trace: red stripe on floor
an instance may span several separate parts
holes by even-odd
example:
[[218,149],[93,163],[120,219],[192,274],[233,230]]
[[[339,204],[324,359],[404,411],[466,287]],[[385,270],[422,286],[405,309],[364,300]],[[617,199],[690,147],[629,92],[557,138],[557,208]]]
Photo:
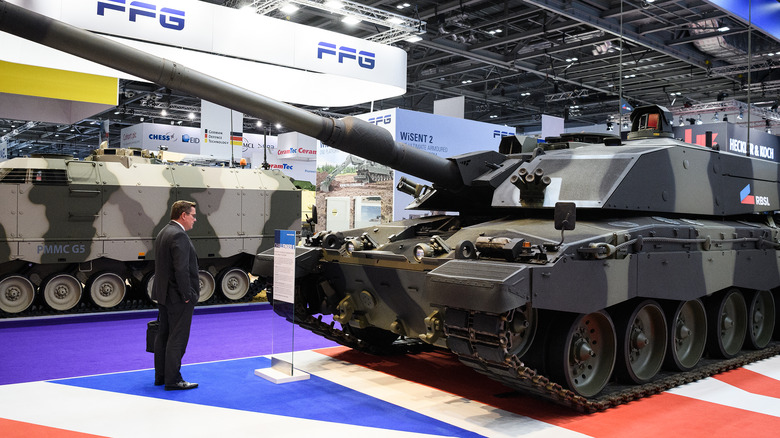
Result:
[[[633,438],[668,436],[674,436],[684,432],[686,438],[711,438],[715,436],[740,436],[747,430],[753,438],[763,436],[753,431],[766,430],[768,436],[776,436],[780,426],[780,418],[715,404],[668,393],[663,393],[598,413],[586,415],[518,393],[472,370],[459,362],[454,355],[441,351],[399,356],[373,356],[342,347],[317,350],[321,354],[424,385],[504,410],[595,437],[615,438],[629,436]],[[754,387],[761,384],[753,383],[745,373],[735,373],[740,380],[740,387]],[[638,423],[635,419],[653,417],[654,428],[648,429],[646,420]],[[771,379],[774,386],[779,384]]]
[[3,430],[0,434],[3,438],[76,438],[99,437],[98,435],[94,435],[71,431],[28,423],[0,418],[0,430]]
[[743,368],[739,368],[714,376],[713,377],[723,382],[748,392],[755,394],[776,398],[780,397],[780,381],[776,380],[772,378]]
[[[751,438],[764,437],[776,437],[780,422],[780,418],[702,401],[669,393],[663,393],[601,412],[589,415],[582,415],[567,422],[551,421],[541,417],[537,419],[595,437],[604,438],[641,437],[654,438],[665,436],[684,436],[688,438],[703,438],[743,436],[747,430]],[[648,428],[647,421],[637,422],[637,418],[653,418],[653,428]]]

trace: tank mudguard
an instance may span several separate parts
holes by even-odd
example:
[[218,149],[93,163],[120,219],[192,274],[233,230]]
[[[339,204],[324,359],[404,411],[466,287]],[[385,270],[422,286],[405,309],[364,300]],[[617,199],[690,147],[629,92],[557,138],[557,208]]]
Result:
[[515,263],[488,261],[460,260],[455,259],[438,267],[426,275],[425,286],[428,301],[435,306],[444,306],[497,313],[504,312],[522,306],[530,300],[530,273],[527,266]]

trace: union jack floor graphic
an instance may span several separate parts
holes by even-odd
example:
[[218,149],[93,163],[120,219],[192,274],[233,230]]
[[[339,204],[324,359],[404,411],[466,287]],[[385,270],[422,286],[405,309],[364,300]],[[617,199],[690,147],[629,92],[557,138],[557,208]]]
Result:
[[405,437],[442,436],[469,437],[646,437],[683,436],[687,438],[740,436],[775,437],[780,433],[780,357],[771,358],[601,413],[582,415],[514,392],[460,365],[451,355],[437,352],[390,358],[364,355],[339,346],[284,355],[296,368],[311,374],[311,379],[277,385],[254,375],[254,370],[271,365],[267,356],[185,365],[182,372],[188,380],[200,383],[200,388],[187,391],[167,391],[153,385],[153,369],[45,381],[0,385],[0,437],[78,437],[95,436],[118,437],[329,437],[334,436]]

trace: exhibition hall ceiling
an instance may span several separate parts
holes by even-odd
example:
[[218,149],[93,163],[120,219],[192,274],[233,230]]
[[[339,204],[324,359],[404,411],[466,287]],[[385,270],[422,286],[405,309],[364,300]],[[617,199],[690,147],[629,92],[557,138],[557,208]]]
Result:
[[[754,17],[744,11],[730,12],[728,0],[512,0],[400,1],[372,0],[351,2],[426,22],[419,42],[398,41],[393,43],[407,52],[407,93],[401,96],[353,106],[305,109],[337,117],[396,107],[432,113],[434,101],[465,95],[465,118],[517,127],[518,132],[540,129],[542,113],[565,118],[568,126],[620,123],[620,94],[628,105],[659,104],[686,115],[686,119],[708,109],[707,117],[711,117],[713,104],[736,122],[735,101],[754,104],[769,114],[775,114],[780,94],[780,39],[769,30],[748,24]],[[120,129],[143,122],[199,126],[200,100],[144,82],[121,80],[118,108],[94,115],[74,125],[26,124],[27,120],[0,120],[0,136],[15,128],[20,131],[9,140],[10,155],[25,155],[37,152],[66,152],[82,156],[97,145],[100,120],[110,120],[110,146],[118,146]],[[265,15],[367,39],[388,29],[365,21],[352,26],[342,22],[339,14],[302,5],[292,14],[273,8]],[[225,7],[261,6],[279,2],[236,0],[207,0]],[[754,12],[763,19],[769,7],[780,8],[777,0],[753,0]],[[244,132],[263,132],[254,119],[245,118]],[[754,119],[752,125],[764,127],[766,120]],[[773,126],[780,117],[768,117]]]

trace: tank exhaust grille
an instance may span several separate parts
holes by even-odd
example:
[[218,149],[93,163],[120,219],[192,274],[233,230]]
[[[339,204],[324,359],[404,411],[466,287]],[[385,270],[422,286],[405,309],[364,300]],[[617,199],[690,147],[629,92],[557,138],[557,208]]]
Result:
[[30,183],[38,185],[68,185],[69,182],[66,170],[60,169],[35,169],[14,168],[10,169],[0,169],[0,183],[5,184],[21,184]]

